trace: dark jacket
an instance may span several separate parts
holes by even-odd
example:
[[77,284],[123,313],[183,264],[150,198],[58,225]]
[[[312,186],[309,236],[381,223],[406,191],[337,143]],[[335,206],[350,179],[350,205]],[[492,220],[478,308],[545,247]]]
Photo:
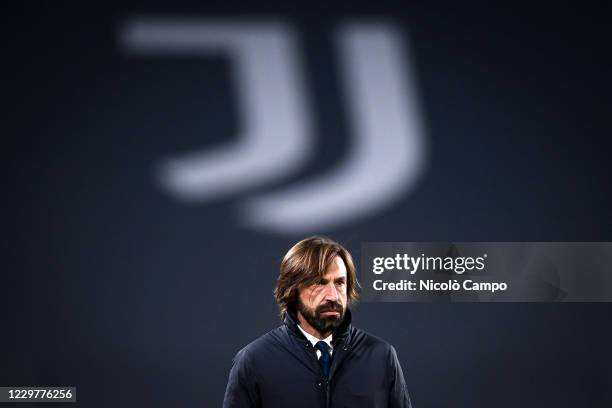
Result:
[[393,407],[410,408],[411,404],[401,368],[395,350],[390,344],[351,325],[351,315],[348,309],[343,323],[334,333],[332,343],[333,349],[330,373],[327,381],[322,377],[315,349],[300,331],[294,317],[287,315],[283,325],[257,339],[238,352],[234,359],[226,390],[223,407],[228,408],[260,407],[265,408],[326,408]]

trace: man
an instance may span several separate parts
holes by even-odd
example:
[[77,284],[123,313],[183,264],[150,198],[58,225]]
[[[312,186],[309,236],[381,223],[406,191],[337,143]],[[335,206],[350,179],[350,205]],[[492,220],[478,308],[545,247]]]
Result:
[[260,407],[265,408],[308,408],[411,407],[402,371],[395,350],[390,344],[351,325],[351,314],[349,306],[358,299],[356,272],[350,253],[338,243],[323,237],[310,237],[299,242],[288,251],[281,263],[280,272],[274,292],[284,324],[255,340],[237,353],[230,373],[224,400],[224,408]]

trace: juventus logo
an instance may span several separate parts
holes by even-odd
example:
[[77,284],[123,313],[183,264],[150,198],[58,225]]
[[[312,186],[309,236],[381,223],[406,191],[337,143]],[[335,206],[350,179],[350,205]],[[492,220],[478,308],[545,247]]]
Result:
[[[307,97],[308,79],[304,76],[299,46],[291,26],[275,21],[238,22],[211,20],[161,20],[138,18],[125,23],[120,33],[121,45],[132,55],[205,55],[212,52],[223,52],[228,56],[232,66],[243,131],[236,142],[161,160],[158,181],[164,191],[180,201],[202,203],[231,195],[246,189],[270,184],[289,177],[312,159],[315,152],[311,107]],[[272,192],[255,194],[239,203],[239,222],[252,228],[287,234],[301,234],[326,231],[381,211],[404,196],[414,187],[423,171],[426,159],[426,143],[409,53],[399,30],[388,23],[340,23],[334,34],[341,74],[339,78],[349,121],[350,139],[347,158],[328,174]]]

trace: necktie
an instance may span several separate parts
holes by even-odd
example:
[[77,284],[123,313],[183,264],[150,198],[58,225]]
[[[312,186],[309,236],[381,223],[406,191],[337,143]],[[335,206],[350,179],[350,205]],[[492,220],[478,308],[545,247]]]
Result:
[[327,343],[323,341],[319,341],[314,347],[321,351],[321,357],[319,358],[319,362],[321,370],[323,377],[328,378],[331,364],[331,356],[329,352]]

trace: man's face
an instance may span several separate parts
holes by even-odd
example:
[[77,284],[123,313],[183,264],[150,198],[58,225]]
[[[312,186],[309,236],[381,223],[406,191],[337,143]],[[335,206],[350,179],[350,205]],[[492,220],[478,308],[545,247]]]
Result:
[[346,267],[341,257],[336,256],[320,282],[314,284],[299,290],[297,310],[306,322],[322,335],[327,335],[340,325],[344,317],[347,303],[347,276]]

